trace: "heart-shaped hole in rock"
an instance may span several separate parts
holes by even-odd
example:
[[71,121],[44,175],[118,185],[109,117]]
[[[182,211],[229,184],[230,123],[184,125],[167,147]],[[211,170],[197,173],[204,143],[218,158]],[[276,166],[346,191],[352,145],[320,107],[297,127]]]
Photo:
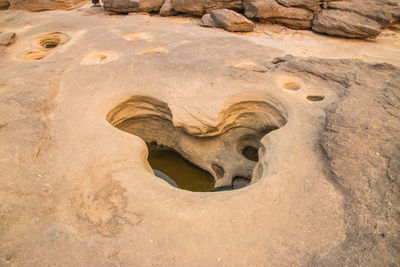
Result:
[[283,126],[287,123],[287,115],[280,104],[261,101],[243,101],[230,105],[219,113],[217,124],[200,129],[191,125],[184,125],[174,126],[172,113],[167,104],[155,98],[137,95],[119,104],[109,112],[106,119],[113,126],[123,131],[139,136],[148,144],[149,155],[148,160],[153,169],[156,176],[181,189],[201,192],[240,188],[251,182],[252,174],[258,160],[258,150],[261,146],[260,141],[266,134]]

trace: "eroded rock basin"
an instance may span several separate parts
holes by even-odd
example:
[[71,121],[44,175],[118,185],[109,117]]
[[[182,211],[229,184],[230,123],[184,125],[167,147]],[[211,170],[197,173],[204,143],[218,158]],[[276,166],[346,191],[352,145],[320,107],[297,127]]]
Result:
[[[243,180],[252,181],[253,170],[257,163],[256,156],[257,150],[261,146],[260,140],[270,132],[279,128],[287,123],[287,115],[282,105],[275,100],[271,100],[273,104],[261,101],[244,101],[232,104],[220,112],[217,123],[214,127],[210,126],[200,128],[193,125],[175,125],[172,114],[167,104],[155,98],[144,96],[133,96],[129,99],[119,104],[107,114],[107,120],[114,126],[119,129],[138,136],[148,143],[153,143],[167,147],[181,155],[189,161],[212,175],[213,179],[213,190],[243,187]],[[187,172],[187,181],[197,182],[198,172],[194,170],[193,177]],[[174,158],[169,162],[174,165],[174,160],[178,160],[177,164],[184,163],[175,155],[170,155]],[[180,169],[176,169],[176,177],[181,177]],[[150,160],[154,151],[150,150],[149,155]],[[241,180],[240,184],[233,181]],[[173,169],[167,169],[170,174]],[[186,183],[186,189],[191,187]],[[158,169],[153,166],[149,160],[152,167]]]
[[[183,17],[167,18],[146,15],[110,16],[85,6],[79,10],[32,13],[9,11],[0,14],[0,32],[16,32],[15,42],[0,50],[0,266],[329,266],[397,266],[398,262],[399,156],[399,69],[398,34],[387,31],[375,41],[345,40],[285,29],[275,25],[257,25],[257,33],[239,35],[200,27],[196,19]],[[193,192],[177,188],[156,177],[148,161],[148,143],[153,141],[170,148],[212,175],[216,188],[233,187],[238,184],[252,183],[242,189],[216,192]],[[66,42],[43,47],[35,41],[52,33],[67,37]],[[30,51],[41,52],[32,55],[33,60],[21,60]]]

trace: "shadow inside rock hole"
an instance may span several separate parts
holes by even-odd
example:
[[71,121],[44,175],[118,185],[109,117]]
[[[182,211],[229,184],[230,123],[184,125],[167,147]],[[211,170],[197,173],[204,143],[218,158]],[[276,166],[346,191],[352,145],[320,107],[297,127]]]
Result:
[[261,145],[260,141],[266,134],[283,126],[287,123],[287,114],[281,105],[276,102],[256,101],[243,101],[230,105],[219,113],[216,125],[203,125],[199,127],[191,125],[174,125],[171,111],[166,103],[152,97],[136,95],[119,104],[108,113],[106,118],[109,123],[120,130],[133,134],[141,138],[147,143],[149,154],[148,160],[154,171],[156,176],[181,189],[202,192],[234,189],[243,187],[251,182],[253,171],[258,162],[258,151]]

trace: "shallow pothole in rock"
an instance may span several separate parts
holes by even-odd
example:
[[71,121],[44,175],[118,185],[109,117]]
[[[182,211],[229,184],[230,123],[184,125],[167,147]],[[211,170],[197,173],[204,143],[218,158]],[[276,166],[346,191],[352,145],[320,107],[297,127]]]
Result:
[[55,33],[52,33],[39,37],[36,41],[39,47],[40,47],[47,50],[49,49],[53,49],[60,45],[62,45],[69,41],[69,37],[66,35],[62,33],[58,32],[53,32]]
[[111,51],[95,51],[88,54],[82,59],[81,64],[84,65],[103,64],[104,64],[119,58],[119,54],[115,52]]
[[140,55],[145,55],[160,54],[169,53],[169,50],[167,48],[161,47],[153,47],[155,48],[151,48],[141,52]]
[[167,104],[155,98],[144,96],[134,96],[119,104],[107,114],[107,121],[116,128],[135,135],[143,139],[148,145],[149,156],[148,161],[156,176],[181,189],[198,192],[228,190],[242,188],[251,182],[254,169],[258,163],[258,152],[260,147],[263,154],[267,149],[261,146],[260,140],[268,133],[285,125],[287,121],[287,115],[284,109],[276,100],[272,102],[258,101],[243,101],[230,105],[219,113],[217,124],[203,128],[198,128],[192,125],[184,125],[174,126],[172,114]]
[[69,37],[66,35],[62,33],[58,32],[52,32],[54,33],[47,34],[40,37],[34,40],[35,50],[30,51],[23,55],[22,58],[24,60],[40,60],[48,56],[53,49],[64,44],[69,41]]
[[312,102],[316,102],[324,100],[325,98],[324,96],[316,95],[310,95],[306,97],[306,99]]
[[296,91],[300,89],[301,87],[299,83],[293,82],[288,82],[283,84],[283,88],[288,89],[286,90]]

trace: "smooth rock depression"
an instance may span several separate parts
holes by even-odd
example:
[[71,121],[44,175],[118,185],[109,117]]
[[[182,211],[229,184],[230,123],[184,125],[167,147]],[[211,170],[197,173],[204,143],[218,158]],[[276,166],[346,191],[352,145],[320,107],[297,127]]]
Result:
[[[200,27],[200,16],[217,9],[227,8],[246,16],[246,8],[241,1],[199,1],[171,0],[164,11],[192,13],[199,17],[176,16],[162,17],[154,13],[132,13],[128,15],[74,1],[1,1],[0,22],[0,242],[0,266],[395,266],[399,265],[400,153],[400,58],[400,35],[397,23],[397,3],[382,1],[380,13],[370,0],[370,11],[358,1],[283,1],[249,1],[255,13],[268,19],[254,20],[254,32],[229,32],[218,28]],[[152,141],[158,151],[170,148],[211,176],[208,192],[195,192],[177,187],[154,167]],[[377,37],[368,40],[333,37],[308,30],[295,30],[293,26],[313,26],[317,16],[322,16],[319,30],[339,30],[346,35],[372,33]],[[353,13],[381,24],[380,33],[355,20]],[[278,13],[271,17],[265,8],[265,3],[279,3]],[[143,1],[142,7],[154,1]]]

